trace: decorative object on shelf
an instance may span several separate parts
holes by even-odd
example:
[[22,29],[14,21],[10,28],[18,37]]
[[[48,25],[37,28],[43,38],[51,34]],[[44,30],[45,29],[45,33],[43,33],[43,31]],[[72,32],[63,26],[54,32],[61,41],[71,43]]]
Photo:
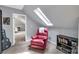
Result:
[[57,35],[57,47],[56,48],[61,51],[68,54],[77,54],[78,52],[78,38],[75,38],[63,35]]
[[10,17],[3,17],[3,24],[8,25],[10,25]]

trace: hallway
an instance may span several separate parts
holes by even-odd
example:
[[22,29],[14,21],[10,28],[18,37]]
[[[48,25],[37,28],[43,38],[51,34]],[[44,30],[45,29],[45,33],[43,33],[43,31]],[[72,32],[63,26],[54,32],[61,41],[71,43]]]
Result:
[[17,44],[17,43],[25,41],[25,31],[20,31],[16,33],[15,34],[15,44]]

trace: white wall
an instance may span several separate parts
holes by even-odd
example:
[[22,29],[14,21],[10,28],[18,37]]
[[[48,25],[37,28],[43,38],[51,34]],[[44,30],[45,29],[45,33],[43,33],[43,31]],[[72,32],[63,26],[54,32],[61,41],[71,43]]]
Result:
[[19,20],[23,20],[21,19],[15,19],[15,25],[16,29],[17,27],[21,27],[20,28],[21,31],[25,31],[25,23],[24,23]]
[[31,40],[31,36],[35,35],[37,30],[39,26],[37,26],[37,24],[31,19],[29,18],[31,17],[27,17],[27,36],[28,40]]
[[78,54],[79,52],[79,21],[78,23]]
[[78,25],[78,43],[79,41],[79,23]]
[[3,28],[5,29],[7,37],[10,39],[11,43],[13,43],[13,21],[12,14],[14,13],[25,14],[20,10],[19,10],[11,8],[0,6],[0,8],[2,11],[2,17],[10,17],[10,25],[4,25],[3,23]]
[[57,35],[61,34],[64,35],[77,38],[78,36],[78,31],[77,30],[69,29],[60,29],[58,28],[54,29],[56,28],[52,28],[50,29],[49,27],[49,41],[50,41],[54,44],[56,44],[57,39]]

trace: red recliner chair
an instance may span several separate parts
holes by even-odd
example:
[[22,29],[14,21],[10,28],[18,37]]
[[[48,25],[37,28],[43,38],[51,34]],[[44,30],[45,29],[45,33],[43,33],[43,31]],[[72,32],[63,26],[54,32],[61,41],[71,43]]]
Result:
[[36,35],[32,36],[31,44],[30,47],[32,48],[36,48],[44,50],[46,47],[46,46],[48,39],[48,29],[46,28],[41,29],[44,31],[40,32],[40,27],[37,31]]

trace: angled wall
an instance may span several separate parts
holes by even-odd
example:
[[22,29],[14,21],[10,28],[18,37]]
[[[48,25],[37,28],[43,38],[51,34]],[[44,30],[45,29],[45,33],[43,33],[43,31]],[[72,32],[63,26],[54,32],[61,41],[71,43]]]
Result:
[[[41,7],[41,9],[47,17],[51,20],[54,25],[54,26],[48,28],[49,30],[49,41],[54,42],[56,45],[56,38],[58,37],[55,37],[59,34],[65,35],[73,37],[77,37],[76,38],[78,37],[78,32],[77,25],[76,21],[77,22],[79,14],[78,16],[78,8],[77,7],[79,6],[62,6],[48,5],[50,6],[46,5],[40,5],[42,6],[38,5],[28,5],[30,6],[25,5],[23,11],[24,9],[24,12],[28,15],[27,18],[29,15],[30,19],[29,21],[29,19],[27,20],[28,24],[27,26],[28,28],[27,32],[30,34],[27,36],[30,36],[34,33],[32,32],[33,33],[29,32],[32,31],[32,28],[29,26],[33,26],[34,30],[33,29],[34,32],[35,28],[37,28],[41,26],[45,26],[44,25],[41,21],[39,24],[40,19],[39,19],[36,17],[34,16],[36,16],[33,11],[35,9],[39,7],[40,9]],[[31,24],[34,23],[33,25]],[[35,24],[37,25],[34,25]]]
[[36,21],[31,18],[31,15],[28,15],[28,13],[25,7],[24,8],[23,10],[27,17],[27,39],[30,40],[31,40],[31,37],[36,34],[36,32],[39,27]]

